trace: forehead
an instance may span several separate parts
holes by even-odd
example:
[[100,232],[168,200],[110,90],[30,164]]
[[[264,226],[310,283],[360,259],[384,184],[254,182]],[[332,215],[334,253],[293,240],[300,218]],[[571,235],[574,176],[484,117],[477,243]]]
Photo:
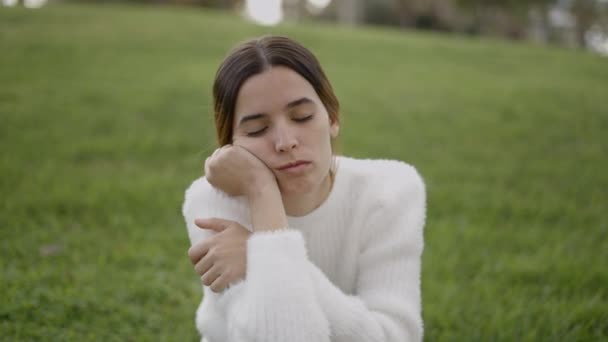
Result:
[[259,113],[270,113],[282,111],[289,102],[306,96],[318,104],[320,100],[311,84],[304,78],[296,72],[286,67],[277,66],[269,69],[260,74],[255,75],[246,80],[239,91],[235,109],[235,118],[236,120],[245,115]]

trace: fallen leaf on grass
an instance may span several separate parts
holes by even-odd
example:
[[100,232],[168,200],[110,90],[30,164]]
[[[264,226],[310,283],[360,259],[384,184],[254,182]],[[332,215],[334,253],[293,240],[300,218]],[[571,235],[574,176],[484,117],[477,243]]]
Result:
[[45,257],[47,257],[59,254],[63,249],[63,246],[59,244],[50,244],[48,245],[44,245],[39,248],[39,252],[40,256]]

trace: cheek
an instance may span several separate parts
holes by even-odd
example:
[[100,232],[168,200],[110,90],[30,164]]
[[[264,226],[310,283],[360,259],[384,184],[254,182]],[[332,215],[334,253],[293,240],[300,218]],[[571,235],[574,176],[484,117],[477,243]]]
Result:
[[315,132],[315,136],[314,139],[316,143],[319,147],[324,149],[328,147],[331,148],[331,135],[330,128],[327,124],[323,123],[322,123],[316,128]]
[[326,119],[320,119],[313,122],[309,129],[310,130],[308,135],[315,141],[319,142],[324,141],[330,139],[330,128],[328,122],[323,121]]

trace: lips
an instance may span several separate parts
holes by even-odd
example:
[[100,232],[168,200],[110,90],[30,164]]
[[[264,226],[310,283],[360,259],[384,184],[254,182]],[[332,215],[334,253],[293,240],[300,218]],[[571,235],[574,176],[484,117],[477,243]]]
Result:
[[276,169],[282,171],[291,169],[301,165],[310,164],[310,162],[308,161],[299,160],[297,161],[282,165]]

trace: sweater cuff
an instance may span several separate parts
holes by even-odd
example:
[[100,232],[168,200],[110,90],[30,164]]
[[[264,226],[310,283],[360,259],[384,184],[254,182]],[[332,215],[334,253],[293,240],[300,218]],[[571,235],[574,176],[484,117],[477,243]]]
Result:
[[280,230],[256,232],[252,234],[247,243],[248,255],[252,261],[261,258],[271,257],[280,255],[280,256],[293,258],[297,260],[299,259],[306,258],[306,250],[304,240],[300,231],[289,229],[280,229]]
[[280,281],[294,270],[300,271],[305,264],[307,257],[306,249],[304,239],[300,231],[290,229],[281,229],[281,230],[257,232],[251,235],[247,243],[247,278],[257,284],[259,279],[264,283]]

